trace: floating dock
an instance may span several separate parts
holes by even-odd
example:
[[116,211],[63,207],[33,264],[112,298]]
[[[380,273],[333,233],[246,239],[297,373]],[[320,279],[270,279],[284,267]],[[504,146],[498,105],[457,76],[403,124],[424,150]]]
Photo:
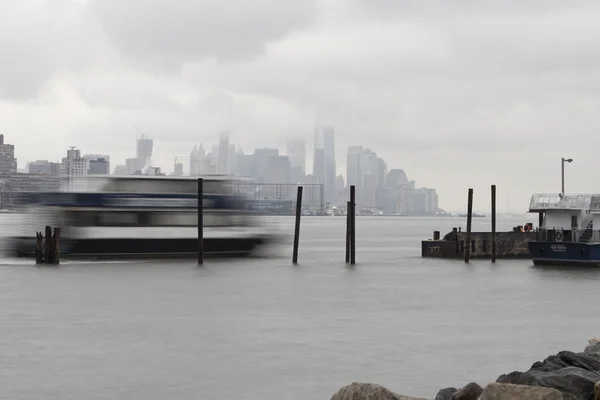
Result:
[[[453,228],[453,230],[440,239],[439,231],[435,231],[432,239],[422,241],[422,257],[430,258],[465,259],[465,249],[467,238],[467,232],[459,230],[458,228]],[[503,259],[523,259],[530,258],[528,246],[528,242],[536,239],[536,232],[532,230],[529,231],[521,230],[521,227],[516,227],[513,231],[507,232],[496,232],[496,258]],[[477,259],[492,259],[492,232],[471,232],[470,249],[470,258]]]

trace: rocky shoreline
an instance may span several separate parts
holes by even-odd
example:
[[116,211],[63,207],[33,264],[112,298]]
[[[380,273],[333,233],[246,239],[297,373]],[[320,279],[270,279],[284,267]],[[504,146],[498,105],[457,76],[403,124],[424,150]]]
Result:
[[[600,339],[590,339],[589,344],[583,352],[577,353],[569,351],[562,351],[532,365],[530,369],[525,372],[514,371],[500,376],[495,382],[483,387],[476,383],[472,382],[459,389],[453,387],[441,389],[434,400],[600,400]],[[334,394],[331,400],[428,400],[394,393],[381,386],[367,383],[353,383],[342,388]]]

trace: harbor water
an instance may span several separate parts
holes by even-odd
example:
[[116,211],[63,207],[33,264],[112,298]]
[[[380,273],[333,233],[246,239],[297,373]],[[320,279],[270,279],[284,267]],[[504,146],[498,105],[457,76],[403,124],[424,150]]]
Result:
[[[103,262],[63,262],[60,267],[35,267],[30,260],[0,259],[0,399],[107,399],[172,400],[215,399],[282,400],[329,399],[338,388],[354,381],[376,382],[402,394],[433,398],[439,388],[476,381],[483,384],[493,381],[502,373],[528,369],[532,363],[562,349],[581,350],[592,336],[599,335],[600,269],[534,267],[529,260],[471,261],[427,259],[420,258],[420,241],[431,237],[433,230],[450,231],[453,226],[465,226],[465,219],[357,217],[357,266],[350,267],[344,264],[345,217],[309,217],[302,220],[298,266],[291,266],[291,241],[264,253],[267,258],[227,261],[209,260],[200,268],[193,261]],[[271,222],[284,232],[293,233],[293,218],[273,218]],[[500,219],[497,229],[506,230],[529,221]],[[474,230],[489,230],[489,219],[474,218]],[[10,217],[0,216],[4,230],[10,229]]]

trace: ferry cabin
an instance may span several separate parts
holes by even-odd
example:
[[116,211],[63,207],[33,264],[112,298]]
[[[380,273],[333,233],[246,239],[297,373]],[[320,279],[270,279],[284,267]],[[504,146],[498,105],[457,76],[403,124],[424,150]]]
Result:
[[[125,177],[91,178],[86,181],[84,191],[78,192],[31,193],[24,198],[25,207],[29,209],[34,224],[38,225],[43,219],[46,224],[62,226],[65,230],[62,236],[68,236],[87,227],[151,227],[158,228],[165,227],[192,228],[197,226],[197,179],[157,177],[129,176]],[[247,225],[249,218],[244,209],[243,196],[238,195],[236,182],[217,177],[212,177],[204,180],[204,227],[226,227]],[[194,234],[196,229],[192,229],[189,233]]]
[[[538,213],[540,217],[540,226],[538,240],[542,241],[575,242],[583,243],[600,241],[600,194],[534,194],[531,199],[529,212]],[[595,231],[593,226],[598,227]]]

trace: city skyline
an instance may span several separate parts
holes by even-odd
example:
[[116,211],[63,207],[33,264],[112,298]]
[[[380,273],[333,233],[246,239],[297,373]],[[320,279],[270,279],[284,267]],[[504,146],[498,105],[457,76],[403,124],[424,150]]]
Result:
[[155,140],[158,165],[171,166],[174,156],[188,156],[192,143],[217,142],[220,130],[231,130],[245,151],[258,143],[285,149],[287,138],[303,136],[310,154],[315,124],[335,126],[337,173],[344,171],[346,147],[359,144],[373,149],[389,163],[396,159],[418,181],[436,188],[446,208],[463,209],[468,187],[475,188],[475,208],[489,209],[489,185],[498,185],[498,196],[511,198],[512,207],[525,210],[532,193],[560,191],[560,157],[576,160],[565,168],[567,192],[595,192],[594,151],[598,144],[600,93],[594,67],[598,52],[592,44],[600,33],[593,17],[600,9],[595,2],[501,2],[493,4],[474,2],[426,2],[294,0],[253,5],[235,0],[228,3],[179,0],[177,8],[165,0],[131,0],[125,8],[114,0],[4,1],[0,20],[10,41],[0,45],[10,62],[0,66],[0,129],[19,150],[19,169],[28,160],[51,158],[59,161],[68,145],[111,156],[113,165],[133,156],[129,149],[137,134],[134,124]]

